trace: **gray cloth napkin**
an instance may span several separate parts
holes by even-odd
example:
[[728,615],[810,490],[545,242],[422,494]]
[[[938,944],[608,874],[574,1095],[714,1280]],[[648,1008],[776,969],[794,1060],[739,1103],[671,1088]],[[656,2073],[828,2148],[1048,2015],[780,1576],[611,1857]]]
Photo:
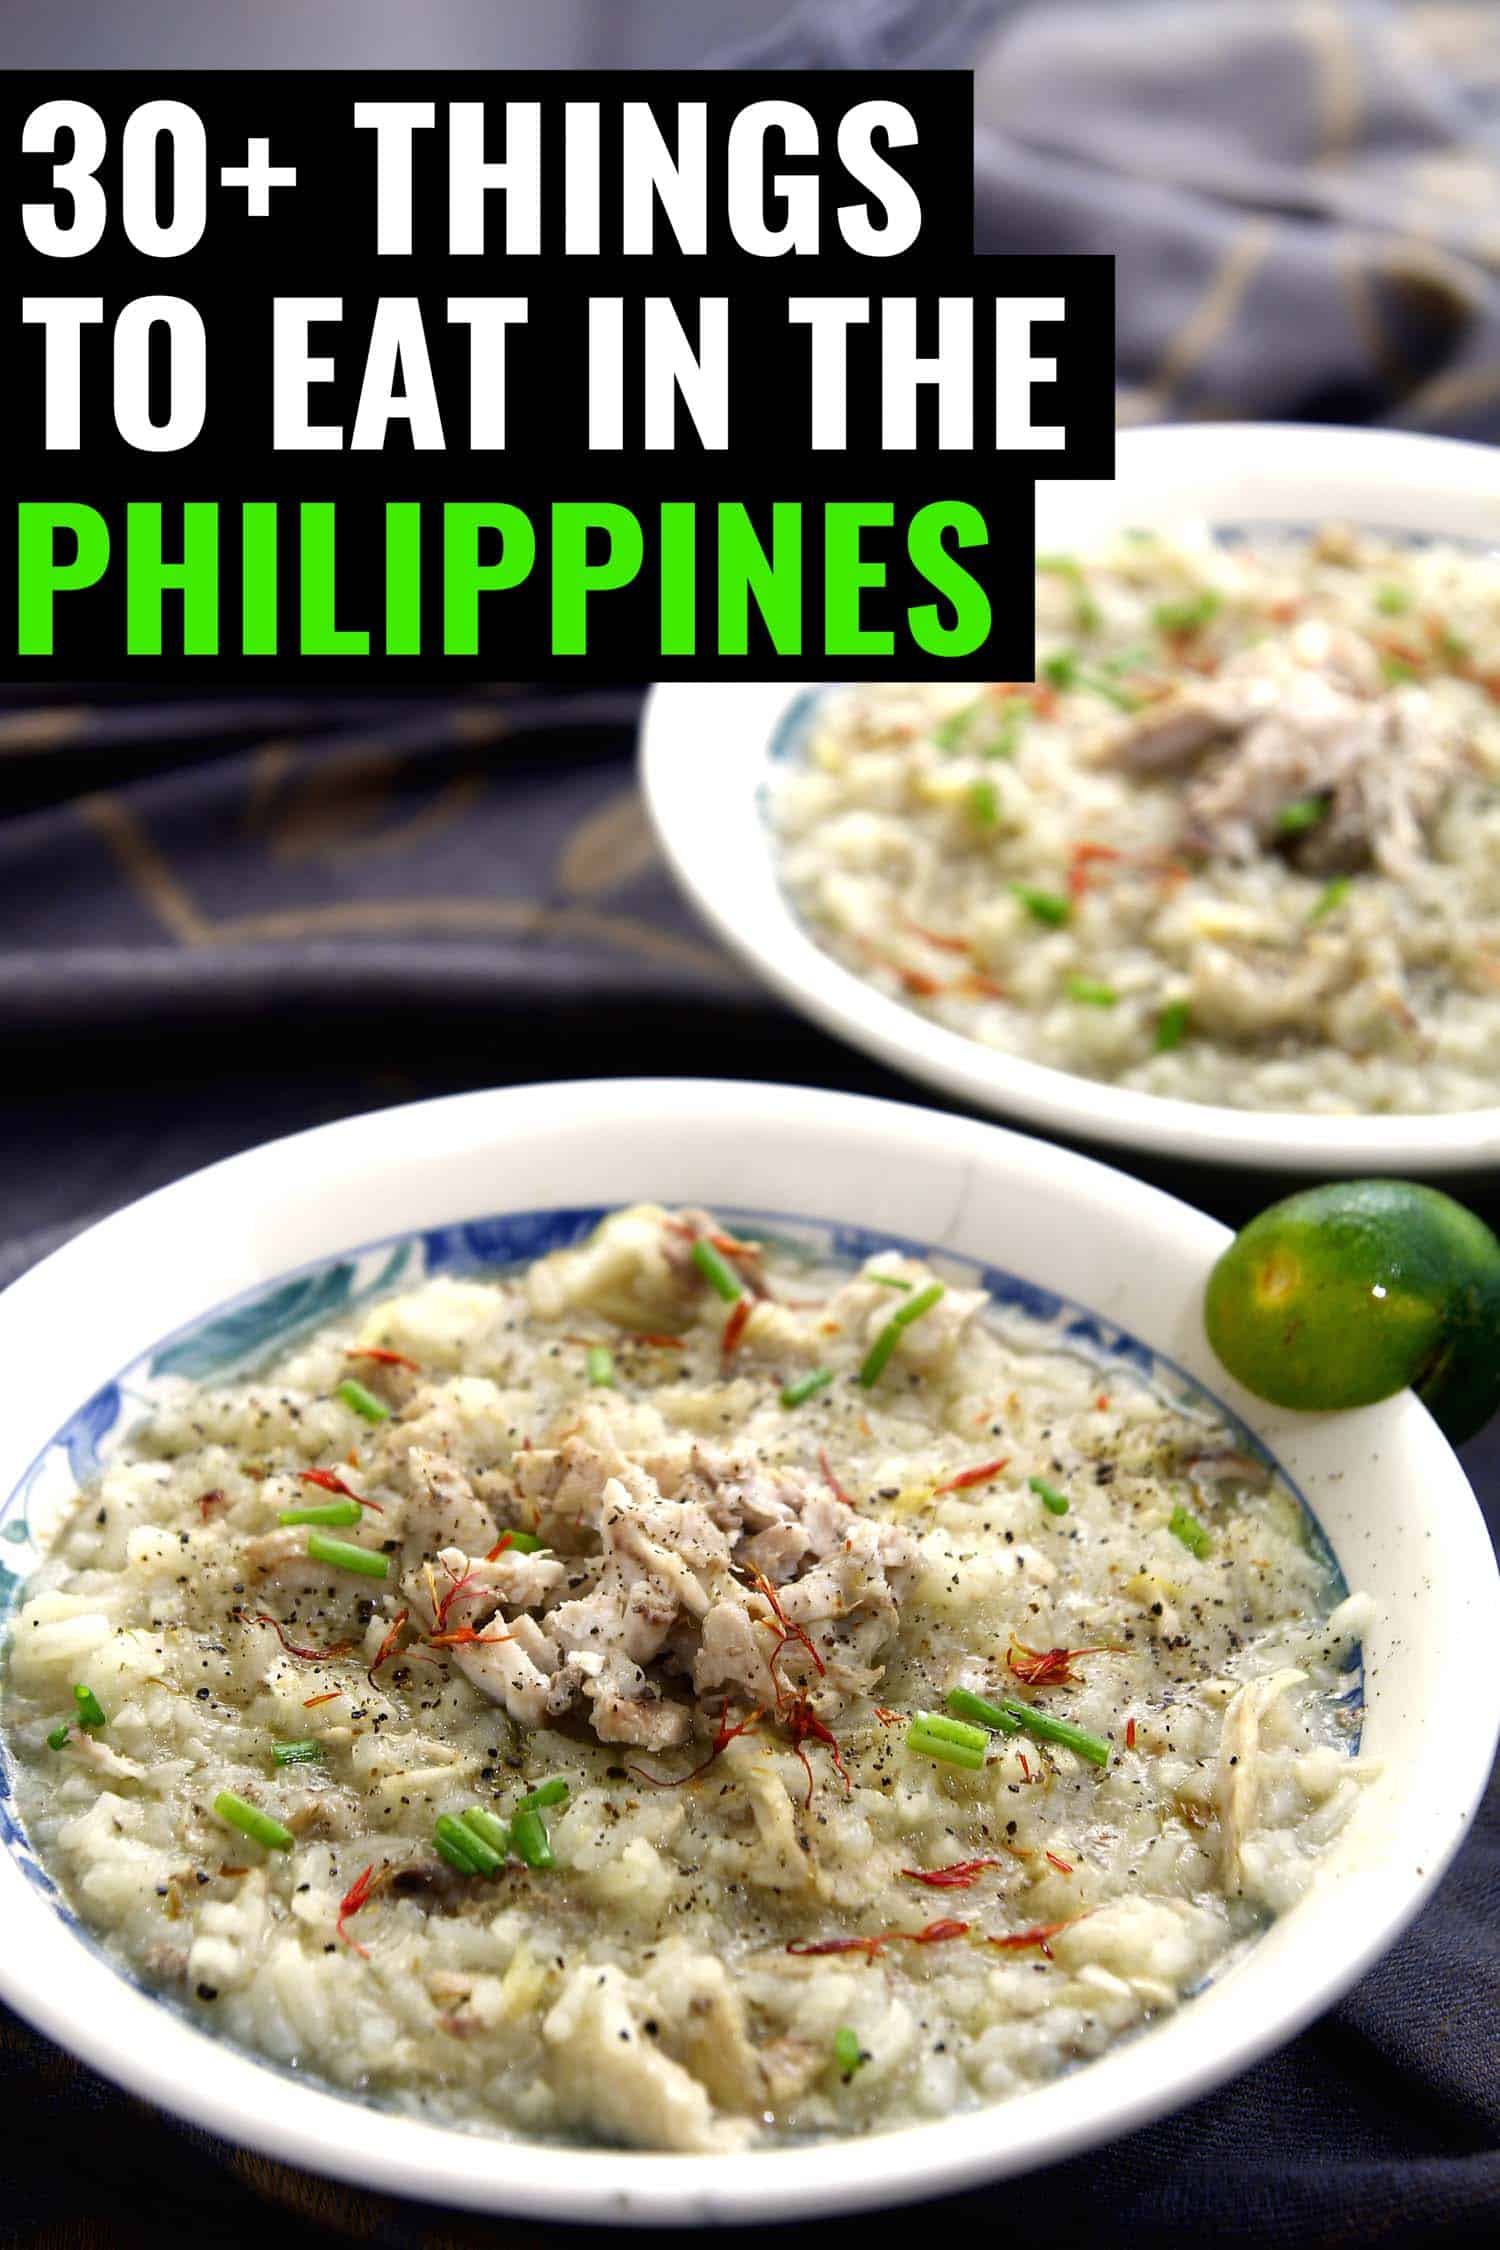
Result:
[[1397,6],[1329,0],[1031,0],[822,0],[737,58],[789,68],[974,64],[976,75],[976,232],[981,249],[1114,253],[1117,259],[1120,414],[1123,421],[1241,417],[1370,421],[1481,438],[1500,433],[1500,16],[1489,0]]

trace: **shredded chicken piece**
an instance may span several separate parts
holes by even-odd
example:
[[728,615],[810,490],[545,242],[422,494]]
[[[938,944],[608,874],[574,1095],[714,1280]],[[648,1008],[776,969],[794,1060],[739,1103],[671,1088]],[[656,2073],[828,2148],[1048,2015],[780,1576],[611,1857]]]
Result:
[[[1193,682],[1129,719],[1105,744],[1105,760],[1139,773],[1193,773],[1183,799],[1182,847],[1194,857],[1246,861],[1277,846],[1310,873],[1375,867],[1396,878],[1408,877],[1423,856],[1426,835],[1462,762],[1462,744],[1425,689],[1408,683],[1386,688],[1376,649],[1358,633],[1309,620],[1285,639],[1259,642],[1233,657],[1216,680]],[[1322,808],[1289,832],[1283,825],[1288,806]]]
[[[661,1749],[681,1746],[697,1729],[709,1733],[727,1702],[773,1710],[815,1662],[789,1625],[820,1629],[826,1686],[836,1701],[865,1691],[879,1677],[878,1655],[897,1628],[897,1598],[919,1559],[918,1543],[906,1529],[860,1515],[827,1492],[821,1474],[769,1473],[702,1448],[658,1464],[678,1481],[674,1497],[609,1439],[594,1444],[577,1435],[549,1453],[532,1452],[526,1469],[547,1520],[559,1515],[574,1536],[596,1539],[600,1552],[563,1561],[554,1555],[504,1553],[491,1563],[451,1546],[405,1578],[406,1597],[435,1641],[474,1685],[528,1725],[582,1704],[599,1739]],[[786,1624],[754,1581],[767,1559],[775,1562]],[[697,1709],[663,1689],[680,1677],[690,1682]]]
[[601,1741],[630,1743],[649,1749],[677,1748],[688,1740],[692,1730],[692,1714],[688,1707],[663,1697],[647,1678],[643,1670],[617,1649],[605,1653],[569,1656],[567,1662],[591,1708],[590,1715],[594,1730]]
[[1358,973],[1358,957],[1343,945],[1304,944],[1295,951],[1267,946],[1240,948],[1204,942],[1199,948],[1192,975],[1190,993],[1193,1019],[1203,1030],[1241,1040],[1299,1030],[1316,1021]]
[[1273,1481],[1274,1472],[1264,1460],[1237,1449],[1221,1448],[1212,1451],[1192,1453],[1184,1458],[1183,1465],[1194,1482],[1211,1487],[1222,1483],[1241,1484],[1255,1491],[1267,1491]]
[[815,1893],[819,1885],[814,1861],[800,1847],[795,1810],[791,1796],[771,1762],[738,1743],[731,1748],[743,1752],[735,1762],[735,1779],[751,1810],[756,1832],[755,1848],[744,1864],[746,1879],[766,1889],[794,1895]]
[[553,1254],[531,1267],[525,1283],[533,1311],[544,1319],[556,1319],[576,1311],[597,1313],[629,1330],[670,1331],[687,1327],[702,1283],[681,1241],[669,1231],[668,1214],[656,1206],[639,1205],[610,1214],[578,1248]]
[[[716,1734],[730,1706],[778,1717],[803,1711],[815,1687],[822,1726],[880,1679],[882,1656],[898,1626],[897,1604],[919,1561],[918,1543],[906,1529],[867,1515],[829,1488],[825,1465],[779,1466],[667,1430],[654,1408],[614,1397],[586,1402],[557,1443],[515,1449],[499,1511],[537,1522],[545,1551],[487,1553],[496,1528],[491,1501],[440,1451],[408,1446],[402,1597],[423,1639],[520,1723],[537,1726],[581,1708],[599,1739],[660,1751]],[[657,1308],[666,1290],[702,1294],[691,1244],[717,1231],[708,1213],[669,1215],[647,1206],[607,1221],[589,1243],[540,1263],[527,1282],[533,1305],[551,1315],[579,1304]],[[984,1301],[980,1292],[949,1290],[910,1349],[942,1362]],[[876,1325],[889,1315],[884,1301],[858,1307]],[[754,1267],[754,1250],[731,1245],[743,1268]]]
[[754,1708],[769,1708],[776,1702],[776,1684],[769,1665],[777,1643],[751,1615],[743,1598],[729,1598],[715,1605],[704,1618],[701,1640],[693,1668],[693,1683],[696,1694],[705,1700],[717,1695],[730,1700],[741,1699]]
[[1305,1678],[1303,1671],[1286,1667],[1266,1677],[1245,1682],[1227,1706],[1223,1724],[1215,1790],[1220,1816],[1220,1847],[1225,1886],[1232,1893],[1243,1888],[1242,1845],[1254,1822],[1259,1785],[1262,1728],[1281,1696]]
[[748,2135],[749,2125],[717,2118],[705,2086],[646,2036],[629,1979],[613,1965],[583,1964],[572,1973],[542,2027],[549,2050],[548,2074],[563,2113],[632,2145],[682,2151],[734,2148]]
[[905,1573],[915,1565],[919,1552],[915,1538],[902,1527],[855,1515],[844,1508],[843,1535],[837,1548],[817,1568],[786,1586],[781,1597],[783,1611],[791,1623],[806,1624],[847,1616],[860,1609],[888,1616],[894,1627],[897,1608],[887,1572]]
[[628,1584],[641,1572],[677,1601],[679,1606],[701,1622],[710,1605],[709,1582],[727,1575],[731,1551],[728,1537],[696,1504],[665,1502],[647,1477],[627,1465],[624,1475],[610,1479],[603,1491],[595,1523],[607,1553],[615,1560]]
[[810,1547],[805,1527],[793,1519],[771,1525],[742,1542],[739,1552],[744,1563],[776,1584],[792,1576]]
[[1179,772],[1190,766],[1206,749],[1237,731],[1240,721],[1213,684],[1192,681],[1175,692],[1150,705],[1111,735],[1106,747],[1107,762],[1123,766],[1130,772],[1146,775]]
[[406,1539],[426,1554],[443,1547],[459,1547],[467,1553],[484,1553],[496,1538],[495,1518],[476,1496],[468,1479],[458,1465],[438,1453],[413,1445],[407,1455],[410,1491],[400,1527]]
[[124,1756],[91,1733],[81,1729],[75,1729],[69,1736],[69,1751],[106,1779],[140,1781],[145,1779],[147,1769],[138,1762]]
[[[512,1717],[533,1727],[541,1724],[550,1711],[550,1673],[556,1668],[556,1652],[541,1632],[523,1633],[502,1624],[497,1615],[502,1599],[502,1583],[497,1577],[497,1566],[472,1561],[458,1549],[447,1549],[438,1557],[439,1569],[411,1573],[406,1582],[407,1596],[429,1632],[442,1636],[474,1635],[471,1639],[443,1638],[445,1651],[480,1692],[503,1704]],[[563,1566],[552,1565],[560,1578]]]
[[719,2108],[751,2116],[765,2107],[768,2097],[767,2073],[747,2027],[745,2003],[721,1961],[682,1942],[663,1947],[646,1981],[655,2020],[670,2051],[705,2087]]

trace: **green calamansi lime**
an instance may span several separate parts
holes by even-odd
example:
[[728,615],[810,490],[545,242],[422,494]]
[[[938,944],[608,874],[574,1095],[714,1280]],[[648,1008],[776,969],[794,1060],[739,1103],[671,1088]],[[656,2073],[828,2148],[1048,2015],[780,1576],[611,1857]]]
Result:
[[1253,1393],[1278,1405],[1313,1410],[1345,1409],[1372,1403],[1412,1385],[1454,1443],[1474,1434],[1500,1407],[1500,1239],[1473,1214],[1439,1191],[1404,1181],[1370,1180],[1317,1187],[1280,1201],[1250,1222],[1218,1260],[1209,1278],[1204,1313],[1210,1343],[1229,1371]]

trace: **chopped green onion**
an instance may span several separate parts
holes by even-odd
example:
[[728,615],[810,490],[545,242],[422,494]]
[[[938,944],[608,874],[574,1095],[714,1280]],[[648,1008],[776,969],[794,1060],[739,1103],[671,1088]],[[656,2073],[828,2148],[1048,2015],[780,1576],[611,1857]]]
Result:
[[333,1395],[366,1420],[377,1423],[389,1418],[390,1410],[364,1385],[354,1378],[347,1378],[336,1386]]
[[54,1751],[60,1751],[68,1742],[71,1731],[70,1725],[64,1722],[52,1730],[46,1737],[47,1746]]
[[320,1530],[309,1530],[306,1551],[309,1558],[331,1566],[375,1578],[386,1579],[389,1574],[389,1559],[382,1553],[331,1537]]
[[946,1708],[957,1718],[973,1721],[983,1728],[1006,1735],[1020,1731],[1020,1722],[1009,1715],[1006,1710],[965,1689],[956,1688],[949,1691],[945,1698]]
[[96,1730],[102,1728],[107,1724],[106,1715],[95,1694],[88,1686],[80,1684],[73,1687],[73,1696],[77,1707],[78,1723],[83,1729]]
[[1451,662],[1461,662],[1467,659],[1472,652],[1471,643],[1464,637],[1446,625],[1441,628],[1440,644],[1442,652]]
[[960,1747],[986,1749],[983,1728],[967,1723],[958,1717],[925,1710],[917,1715],[911,1723],[936,1739],[952,1743]]
[[1038,1739],[1066,1746],[1101,1768],[1109,1764],[1112,1751],[1108,1742],[1030,1705],[1008,1700],[1002,1708],[1017,1720],[1022,1729]]
[[1388,683],[1397,684],[1414,681],[1420,677],[1419,669],[1407,660],[1392,653],[1387,653],[1382,658],[1382,672]]
[[1211,1532],[1188,1510],[1180,1504],[1173,1509],[1167,1528],[1196,1558],[1203,1559],[1211,1552],[1213,1542]]
[[1400,615],[1411,609],[1412,595],[1408,589],[1398,584],[1391,583],[1383,585],[1377,590],[1375,601],[1377,610],[1384,615]]
[[[466,1816],[444,1816],[438,1821],[436,1831],[467,1850],[476,1864],[478,1872],[488,1875],[498,1873],[504,1863],[504,1853],[495,1849],[478,1827]],[[445,1824],[451,1820],[451,1830]]]
[[1108,702],[1121,713],[1132,714],[1141,707],[1141,698],[1115,685],[1107,678],[1095,673],[1078,672],[1077,683]]
[[965,804],[967,815],[975,825],[985,828],[992,828],[998,823],[1000,809],[998,792],[994,782],[981,778],[972,782],[967,790]]
[[1335,911],[1346,901],[1352,890],[1352,878],[1346,875],[1335,878],[1328,883],[1310,909],[1307,917],[1308,923],[1316,923]]
[[1211,589],[1204,589],[1194,596],[1157,605],[1152,612],[1152,623],[1162,634],[1173,635],[1195,632],[1213,620],[1223,606],[1223,596]]
[[1009,887],[1012,893],[1037,922],[1059,928],[1071,919],[1071,902],[1065,897],[1015,880]]
[[225,1824],[236,1829],[268,1850],[290,1851],[295,1840],[291,1831],[273,1817],[229,1791],[222,1791],[214,1798],[212,1811]]
[[784,1409],[792,1409],[802,1404],[834,1381],[834,1371],[825,1367],[819,1367],[785,1387],[780,1394],[780,1403]]
[[509,1852],[511,1842],[510,1831],[505,1822],[485,1808],[471,1807],[460,1816],[460,1823],[470,1834],[503,1861]]
[[1081,668],[1075,652],[1063,650],[1055,652],[1043,660],[1039,668],[1041,677],[1060,689],[1083,688],[1098,695],[1123,712],[1133,712],[1140,707],[1140,699],[1119,688],[1104,675]]
[[512,1551],[524,1554],[529,1554],[548,1551],[546,1544],[539,1536],[523,1529],[512,1529],[502,1535],[503,1545],[502,1551]]
[[908,1298],[878,1333],[859,1371],[858,1380],[862,1387],[871,1388],[878,1380],[894,1351],[903,1330],[936,1305],[946,1293],[943,1283],[934,1282]]
[[839,2026],[834,2036],[833,2049],[835,2064],[846,2085],[870,2057],[862,2048],[857,2034],[849,2025]]
[[1013,757],[1017,744],[1017,738],[1030,713],[1031,706],[1022,698],[1013,698],[1004,705],[1001,712],[998,729],[993,741],[981,746],[981,754],[988,760],[998,760]]
[[933,740],[942,749],[949,750],[957,748],[984,708],[984,699],[978,698],[945,717],[933,728]]
[[1099,1007],[1113,1007],[1118,1003],[1119,995],[1116,989],[1108,983],[1087,976],[1075,974],[1065,978],[1065,989],[1068,997],[1076,1003]]
[[545,1825],[538,1810],[517,1808],[513,1816],[511,1826],[511,1844],[516,1855],[528,1866],[534,1869],[545,1869],[553,1866],[555,1861]]
[[868,1272],[862,1277],[886,1288],[903,1292],[909,1292],[913,1285],[909,1280],[896,1276],[879,1273]]
[[1296,835],[1304,833],[1319,825],[1326,816],[1328,808],[1327,800],[1320,797],[1308,797],[1287,802],[1279,811],[1276,824],[1278,832],[1284,835]]
[[943,1720],[937,1715],[924,1713],[913,1719],[907,1729],[906,1746],[913,1753],[967,1770],[978,1771],[985,1763],[986,1739],[980,1729],[962,1726],[951,1720]]
[[564,1777],[551,1777],[520,1798],[515,1807],[516,1812],[534,1811],[565,1802],[569,1794],[569,1783]]
[[1096,629],[1101,621],[1101,613],[1088,588],[1081,565],[1071,556],[1055,554],[1039,554],[1035,560],[1038,573],[1061,577],[1068,582],[1073,592],[1075,625],[1080,632],[1088,633]]
[[433,1837],[434,1846],[441,1856],[460,1873],[470,1877],[483,1871],[481,1853],[499,1863],[498,1857],[475,1834],[456,1818],[446,1815],[439,1818],[435,1826]]
[[734,1302],[744,1294],[743,1284],[722,1255],[706,1239],[700,1238],[693,1243],[692,1258],[700,1274],[718,1296],[726,1302]]
[[591,1345],[586,1349],[585,1366],[587,1381],[591,1387],[613,1387],[615,1380],[615,1365],[612,1353],[603,1345]]
[[1168,1003],[1159,1014],[1156,1025],[1154,1043],[1156,1052],[1170,1052],[1181,1046],[1190,1026],[1190,1002],[1183,997]]
[[1100,1767],[1108,1765],[1112,1752],[1106,1741],[1030,1705],[1009,1699],[994,1706],[964,1690],[952,1690],[945,1699],[950,1710],[959,1711],[1003,1733],[1028,1732],[1036,1738],[1066,1746]]
[[278,1520],[282,1526],[317,1525],[328,1527],[353,1525],[361,1520],[362,1509],[356,1500],[341,1500],[328,1503],[281,1511]]
[[1069,1512],[1069,1502],[1068,1497],[1047,1480],[1039,1476],[1033,1476],[1027,1479],[1029,1487],[1042,1501],[1046,1509],[1052,1514],[1060,1516]]
[[324,1754],[321,1744],[309,1737],[288,1742],[272,1744],[272,1756],[274,1765],[278,1768],[308,1764],[320,1761]]

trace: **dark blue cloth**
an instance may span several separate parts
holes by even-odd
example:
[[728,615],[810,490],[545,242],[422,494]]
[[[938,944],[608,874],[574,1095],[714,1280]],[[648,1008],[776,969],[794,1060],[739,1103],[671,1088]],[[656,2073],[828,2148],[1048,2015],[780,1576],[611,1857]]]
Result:
[[975,64],[976,228],[980,248],[1105,253],[1116,259],[1120,420],[1257,418],[1367,421],[1489,439],[1500,430],[1500,36],[1493,0],[1488,0],[941,0],[806,0],[771,39],[746,43],[743,57],[799,68]]

